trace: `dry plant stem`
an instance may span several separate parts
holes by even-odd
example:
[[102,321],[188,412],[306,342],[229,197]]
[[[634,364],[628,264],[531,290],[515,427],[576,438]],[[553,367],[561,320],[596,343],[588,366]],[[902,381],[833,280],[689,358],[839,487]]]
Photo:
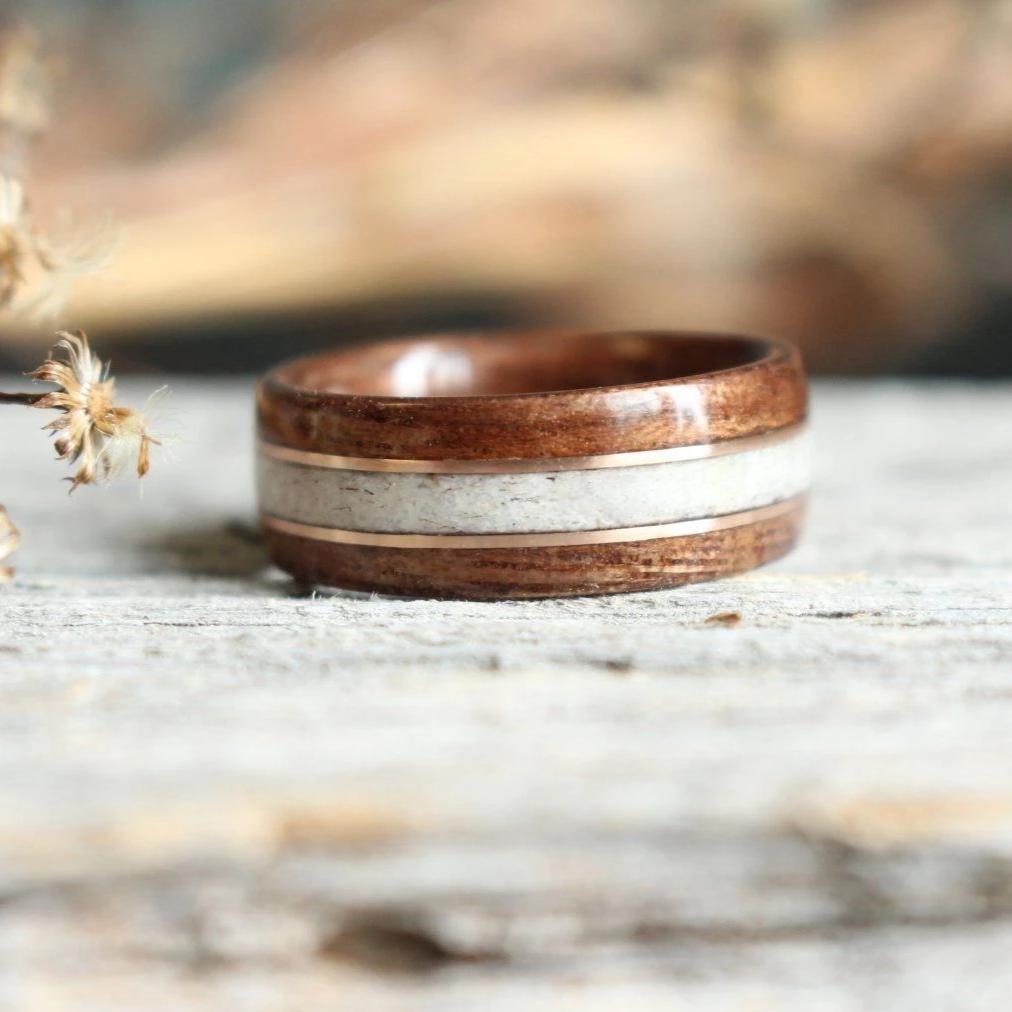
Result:
[[18,404],[26,406],[34,406],[46,394],[38,393],[8,393],[0,392],[0,404]]

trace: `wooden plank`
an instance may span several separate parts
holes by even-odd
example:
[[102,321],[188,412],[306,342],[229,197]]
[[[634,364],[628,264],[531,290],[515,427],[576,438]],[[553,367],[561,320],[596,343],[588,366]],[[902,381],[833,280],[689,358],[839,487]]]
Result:
[[[824,385],[815,392],[819,474],[808,539],[790,560],[742,579],[644,595],[551,602],[451,603],[301,592],[264,563],[253,533],[249,384],[191,383],[176,391],[174,462],[158,461],[140,500],[134,486],[79,490],[69,501],[37,430],[42,415],[9,407],[3,500],[25,535],[16,580],[0,596],[0,1002],[17,1009],[110,1008],[331,1008],[337,994],[355,1008],[557,1007],[560,998],[582,1008],[989,1008],[1012,987],[1007,957],[1012,927],[1012,388],[885,384]],[[986,983],[967,995],[966,974]]]

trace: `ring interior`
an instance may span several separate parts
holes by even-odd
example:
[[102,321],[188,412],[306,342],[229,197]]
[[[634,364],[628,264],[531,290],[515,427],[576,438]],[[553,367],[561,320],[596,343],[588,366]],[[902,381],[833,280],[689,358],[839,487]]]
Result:
[[755,338],[685,334],[571,334],[515,333],[500,335],[456,335],[392,342],[334,352],[294,362],[280,368],[275,377],[284,384],[303,391],[385,397],[429,397],[494,396],[560,392],[675,380],[751,365],[770,355],[770,344]]

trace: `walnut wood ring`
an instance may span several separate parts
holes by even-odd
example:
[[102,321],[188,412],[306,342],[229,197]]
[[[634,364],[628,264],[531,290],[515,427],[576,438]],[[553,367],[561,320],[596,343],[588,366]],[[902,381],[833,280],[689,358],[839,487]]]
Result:
[[437,335],[336,351],[287,363],[269,373],[258,386],[258,481],[261,517],[273,561],[304,582],[400,594],[473,598],[535,597],[608,593],[675,586],[747,570],[787,553],[799,533],[808,478],[806,381],[797,350],[783,342],[737,336],[666,332],[595,334],[551,331],[480,335]]

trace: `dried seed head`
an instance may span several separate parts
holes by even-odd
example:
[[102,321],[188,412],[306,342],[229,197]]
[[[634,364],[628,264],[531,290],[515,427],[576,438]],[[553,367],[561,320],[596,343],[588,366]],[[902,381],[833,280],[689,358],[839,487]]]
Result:
[[119,238],[111,224],[100,222],[78,229],[71,226],[61,229],[59,233],[30,230],[32,252],[40,273],[36,284],[26,286],[14,309],[36,322],[51,321],[59,317],[75,286],[80,279],[101,271],[111,262]]
[[41,54],[40,42],[36,33],[27,27],[16,27],[0,32],[0,127],[31,137],[44,131],[49,125],[49,111],[52,72]]
[[104,268],[111,258],[116,239],[110,228],[96,228],[77,234],[65,229],[62,235],[46,234],[38,229],[31,219],[22,184],[11,176],[0,174],[0,308],[10,308],[36,319],[53,318],[61,311],[75,282],[80,278]]
[[93,227],[77,232],[62,227],[57,234],[42,230],[33,219],[19,178],[26,170],[28,142],[49,126],[51,65],[42,58],[38,35],[27,27],[0,29],[0,308],[7,308],[37,321],[57,318],[78,279],[106,267],[116,242],[109,227]]
[[6,176],[0,176],[0,306],[8,306],[26,281],[26,270],[34,252],[34,243],[25,218],[25,201],[23,188],[18,181]]
[[59,457],[69,462],[81,462],[72,479],[72,490],[82,484],[94,484],[108,480],[133,466],[139,478],[149,471],[150,447],[160,443],[149,433],[144,416],[135,410],[114,405],[115,383],[100,360],[92,353],[85,333],[60,332],[61,338],[46,360],[31,375],[35,380],[55,384],[58,389],[41,397],[34,406],[63,412],[61,417],[44,427],[55,434],[55,447]]
[[[10,519],[4,507],[0,505],[0,561],[4,560],[16,550],[20,543],[20,533]],[[13,575],[13,571],[10,567],[2,566],[0,570],[0,583],[8,582]]]

